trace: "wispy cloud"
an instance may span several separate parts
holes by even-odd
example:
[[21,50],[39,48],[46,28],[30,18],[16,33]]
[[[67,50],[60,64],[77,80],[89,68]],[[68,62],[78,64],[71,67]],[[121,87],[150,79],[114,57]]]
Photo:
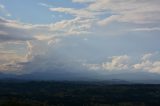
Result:
[[147,27],[149,28],[137,28],[130,30],[133,31],[149,31],[147,32],[154,31],[160,31],[160,27],[149,27],[151,28]]
[[81,9],[67,8],[59,7],[57,8],[50,8],[50,11],[57,12],[61,12],[66,14],[70,14],[77,17],[81,17],[90,18],[94,18],[96,14],[97,16],[97,13],[95,12],[90,12],[89,10],[85,9]]
[[[90,1],[78,0],[74,0],[71,2],[75,2],[84,3],[89,2],[91,3],[87,4],[87,7],[79,9],[71,8],[55,7],[57,8],[50,8],[49,7],[50,11],[66,13],[77,17],[86,17],[84,18],[90,17],[87,19],[93,18],[95,19],[94,23],[96,23],[101,26],[104,26],[110,24],[108,23],[117,22],[134,24],[145,24],[146,26],[150,25],[148,24],[159,23],[160,16],[159,13],[160,12],[159,5],[158,6],[159,2],[158,0],[149,1],[151,0],[143,1],[145,0],[136,1],[138,0],[129,0],[131,1],[122,0],[116,1],[118,0],[98,0]],[[157,30],[157,28],[150,28],[150,30]],[[107,14],[111,14],[109,16],[103,17]],[[143,30],[145,30],[144,28]]]
[[45,3],[40,2],[39,4],[38,2],[38,5],[49,8],[53,7],[52,6]]
[[4,14],[6,16],[10,17],[11,15],[7,10],[5,6],[2,4],[0,4],[0,13]]
[[90,3],[95,1],[97,0],[72,0],[72,2],[79,3]]
[[[142,0],[136,1],[138,0],[129,0],[131,1],[122,0],[116,1],[118,0],[96,0],[96,2],[95,2],[90,5],[89,4],[89,9],[93,11],[100,11],[105,13],[110,12],[115,15],[117,15],[117,19],[113,19],[116,21],[123,22],[135,23],[140,24],[155,23],[159,22],[160,17],[159,12],[160,12],[159,5],[158,7],[159,1],[157,0],[152,0],[154,1],[146,0],[147,1]],[[106,17],[103,22],[106,22],[107,25],[108,21],[104,21],[108,18],[110,18],[111,17]]]

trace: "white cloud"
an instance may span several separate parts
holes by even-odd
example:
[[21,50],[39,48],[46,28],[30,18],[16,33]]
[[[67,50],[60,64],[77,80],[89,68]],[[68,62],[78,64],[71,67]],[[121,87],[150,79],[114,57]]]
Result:
[[72,2],[81,3],[88,3],[96,1],[97,0],[72,0]]
[[148,54],[144,54],[141,59],[141,60],[145,60],[144,61],[149,59],[154,55],[151,53],[146,53]]
[[147,71],[153,73],[160,73],[160,61],[156,61],[152,62],[152,61],[147,60],[145,61],[141,61],[143,62],[133,65],[133,67],[137,70],[142,70]]
[[105,19],[98,21],[98,25],[103,26],[105,26],[115,21],[117,21],[117,18],[120,16],[116,15],[113,15]]
[[121,55],[123,56],[115,56],[111,57],[111,61],[109,63],[109,61],[101,63],[102,64],[85,64],[83,65],[87,67],[91,70],[99,70],[114,71],[119,71],[124,70],[122,71],[129,69],[130,65],[129,67],[129,63],[130,57],[126,55]]
[[36,39],[41,41],[42,40],[49,40],[53,38],[52,36],[40,35],[36,35],[35,37]]
[[[91,2],[87,4],[87,7],[78,9],[72,8],[65,8],[61,7],[55,8],[49,8],[51,11],[58,12],[66,13],[77,17],[83,17],[90,19],[90,18],[94,18],[95,19],[94,23],[96,23],[99,25],[103,26],[107,25],[112,22],[126,22],[132,24],[144,24],[146,25],[158,23],[160,22],[160,17],[159,12],[160,14],[159,3],[160,3],[159,0],[137,0],[128,0],[130,1],[122,0],[93,0],[90,1],[86,0],[71,0],[74,2],[82,3]],[[157,27],[153,27],[155,28],[148,28],[136,29],[134,30],[140,31],[144,30],[151,31],[159,31],[159,28]],[[105,17],[104,16],[106,15],[105,19],[101,17]],[[109,14],[111,15],[108,15]]]
[[48,41],[48,45],[53,45],[59,43],[61,40],[62,39],[54,38]]
[[69,20],[63,20],[54,24],[51,25],[51,30],[54,30],[52,31],[56,30],[60,33],[58,34],[69,35],[75,35],[84,34],[88,33],[88,29],[89,30],[91,26],[93,21],[95,20],[93,19],[83,18],[77,17],[76,18]]
[[39,4],[38,2],[38,5],[49,8],[53,6],[51,6],[45,3],[40,2]]
[[58,8],[50,8],[50,11],[56,12],[60,12],[73,15],[73,16],[80,17],[90,18],[94,18],[96,14],[97,15],[99,15],[95,12],[90,12],[89,10],[85,9],[81,9],[67,8],[60,7]]
[[157,58],[157,55],[159,55],[156,51],[155,53],[152,53],[144,54],[141,59],[141,62],[133,65],[133,68],[136,70],[141,70],[150,72],[155,73],[160,73],[160,61],[158,60],[154,60],[151,58],[156,57],[156,59],[159,59],[159,56]]
[[130,31],[150,31],[148,32],[153,31],[160,31],[160,27],[153,27],[149,28],[136,28]]
[[[160,21],[160,17],[159,12],[160,14],[159,3],[160,3],[159,0],[141,0],[128,0],[130,1],[122,0],[118,0],[120,1],[114,0],[95,0],[97,1],[91,4],[90,4],[88,8],[93,11],[100,11],[105,13],[109,13],[109,12],[115,15],[118,15],[117,19],[113,19],[116,21],[123,22],[136,23],[140,24],[151,23],[156,23]],[[111,17],[107,17],[103,20],[106,20]],[[102,21],[107,23],[109,22],[107,21]]]
[[156,53],[151,53],[143,54],[143,56],[136,62],[132,59],[134,58],[127,55],[116,56],[112,56],[111,58],[111,61],[104,62],[97,64],[89,64],[91,63],[87,64],[88,63],[82,64],[90,70],[94,70],[99,71],[103,70],[106,71],[113,71],[111,72],[118,71],[132,71],[147,72],[156,73],[160,73],[160,60],[158,60],[159,58],[158,59],[159,55],[158,52],[154,52]]
[[9,20],[2,18],[0,18],[0,40],[3,41],[18,41],[37,40],[44,40],[48,39],[48,40],[53,38],[53,37],[58,35],[59,36],[73,35],[82,34],[88,33],[88,31],[90,28],[93,21],[93,19],[80,18],[76,17],[76,18],[68,20],[62,20],[62,21],[50,24],[42,25],[37,25],[22,23],[17,21]]
[[30,41],[26,41],[27,47],[27,51],[28,51],[25,57],[27,58],[25,59],[31,60],[33,57],[32,52],[33,54],[33,46]]
[[123,56],[115,56],[111,57],[111,62],[107,62],[102,64],[102,67],[106,70],[112,70],[110,71],[115,70],[124,70],[128,69],[128,66],[130,57],[126,55],[121,55]]

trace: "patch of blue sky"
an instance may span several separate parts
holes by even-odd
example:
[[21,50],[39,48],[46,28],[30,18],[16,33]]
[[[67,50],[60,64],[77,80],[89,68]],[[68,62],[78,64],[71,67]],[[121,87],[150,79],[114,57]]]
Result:
[[[79,8],[82,7],[77,4],[73,5],[72,4],[72,3],[67,0],[64,1],[60,0],[56,1],[56,0],[51,2],[50,0],[45,0],[47,1],[41,0],[24,0],[26,1],[18,0],[11,1],[9,0],[0,0],[0,3],[4,4],[9,12],[12,14],[12,17],[8,17],[11,19],[18,20],[25,23],[38,24],[47,24],[54,23],[61,20],[65,20],[74,18],[74,17],[68,14],[67,14],[56,12],[49,11],[49,8],[38,5],[39,3],[43,3],[49,5],[53,7],[68,7],[72,5],[73,8]],[[4,17],[4,14],[2,14],[0,15]]]

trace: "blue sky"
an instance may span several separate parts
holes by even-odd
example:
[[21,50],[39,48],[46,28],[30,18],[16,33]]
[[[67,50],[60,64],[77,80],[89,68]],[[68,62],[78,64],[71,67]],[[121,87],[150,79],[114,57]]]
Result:
[[[54,1],[46,0],[29,0],[25,1],[19,0],[12,1],[8,0],[1,0],[1,3],[5,5],[7,9],[7,11],[13,14],[12,17],[8,17],[8,18],[22,21],[23,22],[37,24],[47,24],[62,20],[63,19],[69,19],[73,18],[73,17],[69,15],[56,12],[52,13],[54,12],[49,11],[49,10],[48,7],[54,7],[60,7],[58,6],[66,7],[70,7],[75,8],[73,7],[80,8],[85,7],[85,5],[81,4],[73,3],[69,0],[52,0]],[[47,4],[49,6],[47,7],[46,8]]]
[[7,0],[0,0],[0,72],[5,73],[22,74],[38,72],[44,72],[60,70],[66,72],[90,76],[90,74],[114,74],[123,73],[142,72],[160,74],[160,41],[159,43],[160,37],[159,35],[160,31],[160,17],[159,0],[132,0],[128,1],[124,0],[52,0],[13,0],[15,1]]

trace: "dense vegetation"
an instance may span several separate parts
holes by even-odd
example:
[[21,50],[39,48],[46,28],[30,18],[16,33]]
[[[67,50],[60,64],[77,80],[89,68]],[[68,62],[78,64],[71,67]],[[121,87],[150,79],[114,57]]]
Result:
[[160,85],[135,84],[114,84],[114,85],[102,83],[95,82],[68,82],[42,81],[16,82],[4,81],[0,81],[0,106],[160,106]]

